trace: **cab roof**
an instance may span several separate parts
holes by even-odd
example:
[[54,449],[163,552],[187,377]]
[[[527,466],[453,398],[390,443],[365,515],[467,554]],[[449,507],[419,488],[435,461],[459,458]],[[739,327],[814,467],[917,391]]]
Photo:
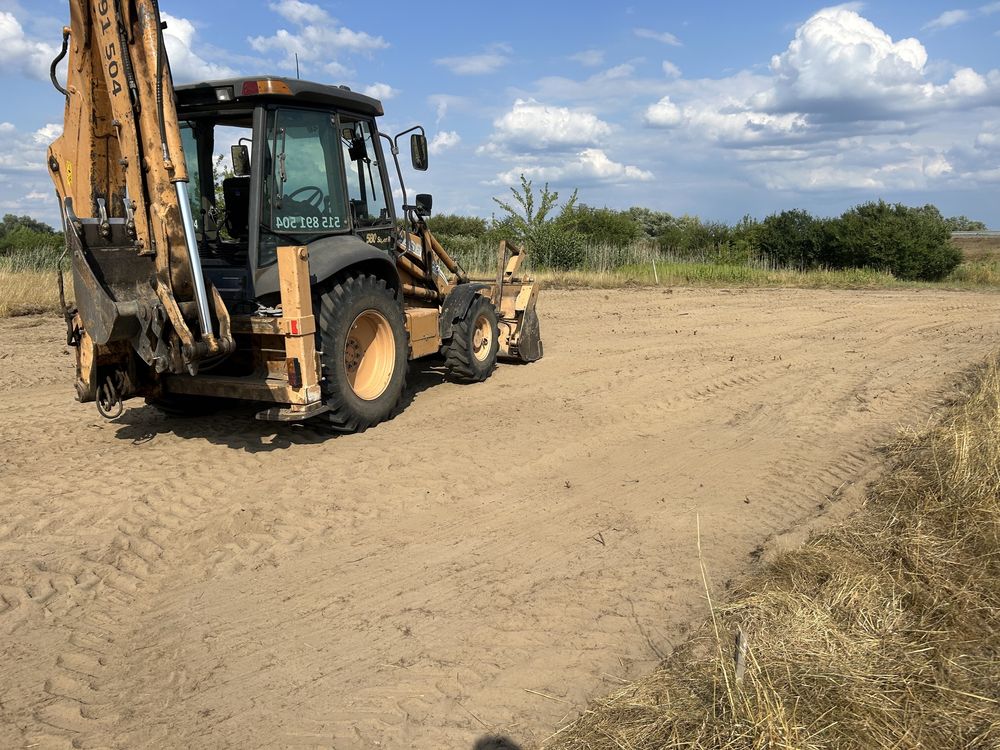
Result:
[[253,76],[232,78],[175,86],[178,108],[230,107],[234,104],[255,104],[265,101],[314,105],[371,116],[382,116],[384,112],[381,102],[374,98],[352,91],[347,86],[336,86],[277,76]]

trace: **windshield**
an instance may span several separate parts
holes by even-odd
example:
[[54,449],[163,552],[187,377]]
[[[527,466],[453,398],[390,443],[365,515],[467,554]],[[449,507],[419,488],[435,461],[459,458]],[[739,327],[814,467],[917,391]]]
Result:
[[289,109],[271,112],[268,117],[269,153],[270,157],[269,178],[265,182],[264,216],[273,232],[292,235],[313,234],[330,234],[349,228],[340,157],[340,141],[335,117],[328,113]]

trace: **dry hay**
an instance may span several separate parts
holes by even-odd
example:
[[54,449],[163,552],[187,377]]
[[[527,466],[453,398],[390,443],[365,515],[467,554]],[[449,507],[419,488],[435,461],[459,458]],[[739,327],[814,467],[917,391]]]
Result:
[[[969,393],[936,428],[893,446],[894,467],[873,490],[864,509],[848,522],[775,559],[758,574],[744,581],[695,639],[673,655],[655,673],[600,702],[545,743],[546,750],[647,750],[673,748],[839,748],[1000,748],[1000,398],[1000,374],[995,360],[969,383]],[[738,684],[731,636],[742,627],[750,640],[742,683]]]

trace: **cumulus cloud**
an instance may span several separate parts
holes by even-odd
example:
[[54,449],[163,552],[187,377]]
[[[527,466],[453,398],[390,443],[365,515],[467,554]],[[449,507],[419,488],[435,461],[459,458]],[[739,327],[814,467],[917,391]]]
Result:
[[645,112],[645,120],[647,124],[656,127],[670,128],[679,125],[683,120],[683,114],[680,108],[671,100],[670,96],[665,96],[658,102],[649,106]]
[[362,89],[362,93],[366,95],[383,101],[391,99],[400,94],[399,90],[394,88],[387,83],[377,82]]
[[545,105],[533,100],[517,99],[512,109],[494,122],[494,132],[489,143],[493,148],[510,147],[527,151],[568,148],[595,145],[612,132],[611,126],[593,114],[583,110]]
[[261,54],[280,54],[278,64],[288,70],[295,70],[297,54],[300,64],[307,68],[317,69],[330,76],[341,77],[349,74],[350,70],[339,58],[344,55],[372,53],[390,46],[382,37],[351,29],[341,24],[319,5],[298,0],[281,0],[269,5],[270,9],[295,26],[295,30],[279,29],[272,35],[248,38],[252,48]]
[[22,74],[41,80],[48,80],[50,63],[57,53],[55,46],[36,40],[30,39],[13,13],[0,11],[0,73]]
[[963,9],[947,10],[923,26],[923,29],[928,30],[944,29],[967,21],[972,18],[972,12]]
[[916,113],[966,108],[1000,100],[1000,73],[994,71],[985,76],[969,68],[960,69],[946,83],[934,83],[927,72],[928,54],[923,45],[914,37],[895,41],[884,31],[852,10],[839,7],[820,10],[796,30],[795,37],[785,51],[771,59],[772,82],[747,102],[755,110],[774,113],[798,113],[808,115],[813,123],[897,119]]
[[163,35],[172,74],[176,83],[184,83],[231,77],[237,74],[234,69],[226,65],[207,61],[193,50],[204,46],[199,42],[197,29],[194,23],[188,19],[161,12],[161,18],[167,25]]
[[446,68],[456,75],[483,75],[493,73],[510,63],[512,50],[507,44],[493,44],[481,53],[467,56],[456,56],[437,58],[434,63]]
[[948,66],[932,60],[918,39],[895,39],[858,13],[859,5],[822,9],[800,25],[785,50],[773,56],[767,73],[743,72],[721,79],[687,80],[664,67],[668,81],[644,83],[657,94],[641,111],[646,127],[670,131],[663,143],[682,144],[683,159],[708,158],[716,147],[728,148],[744,171],[743,178],[771,190],[813,192],[850,190],[871,193],[888,190],[925,190],[935,187],[964,184],[963,180],[995,182],[997,147],[991,124],[974,131],[968,121],[971,115],[1000,105],[1000,72],[960,68],[942,76]]
[[596,183],[623,183],[651,181],[654,177],[653,173],[636,166],[622,164],[614,161],[600,148],[588,148],[578,152],[573,158],[559,163],[520,166],[497,175],[496,183],[516,185],[523,173],[527,178],[542,180],[547,182],[577,185]]
[[33,133],[32,137],[34,142],[47,148],[49,144],[61,135],[63,131],[63,125],[60,123],[47,123]]
[[636,37],[653,40],[665,44],[672,46],[682,46],[681,41],[673,34],[669,32],[662,32],[644,28],[636,28],[632,31]]
[[432,155],[441,153],[458,145],[461,141],[460,135],[454,131],[438,131],[429,144],[429,150]]

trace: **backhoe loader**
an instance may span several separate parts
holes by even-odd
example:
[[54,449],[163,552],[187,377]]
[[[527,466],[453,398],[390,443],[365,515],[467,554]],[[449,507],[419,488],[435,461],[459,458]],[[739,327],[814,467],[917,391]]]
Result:
[[[361,431],[390,417],[401,401],[409,360],[438,355],[454,379],[480,382],[491,374],[497,358],[530,363],[542,356],[534,283],[520,272],[526,253],[512,244],[499,243],[496,277],[474,281],[429,231],[432,197],[419,194],[409,203],[400,165],[400,141],[408,136],[412,168],[427,170],[428,142],[421,126],[390,137],[377,130],[382,103],[348,88],[274,76],[244,77],[173,87],[157,0],[70,0],[70,22],[51,70],[52,83],[65,98],[64,132],[48,149],[48,168],[60,201],[72,275],[74,307],[68,307],[60,274],[68,341],[76,349],[76,397],[94,403],[105,418],[119,417],[127,400],[138,396],[169,411],[197,408],[230,398],[260,403],[257,419],[280,421],[316,419],[339,431]],[[397,222],[385,153],[391,155],[403,197],[403,221]],[[231,155],[232,172],[216,182],[216,157],[225,150]],[[60,83],[57,67],[68,54],[66,83]]]

